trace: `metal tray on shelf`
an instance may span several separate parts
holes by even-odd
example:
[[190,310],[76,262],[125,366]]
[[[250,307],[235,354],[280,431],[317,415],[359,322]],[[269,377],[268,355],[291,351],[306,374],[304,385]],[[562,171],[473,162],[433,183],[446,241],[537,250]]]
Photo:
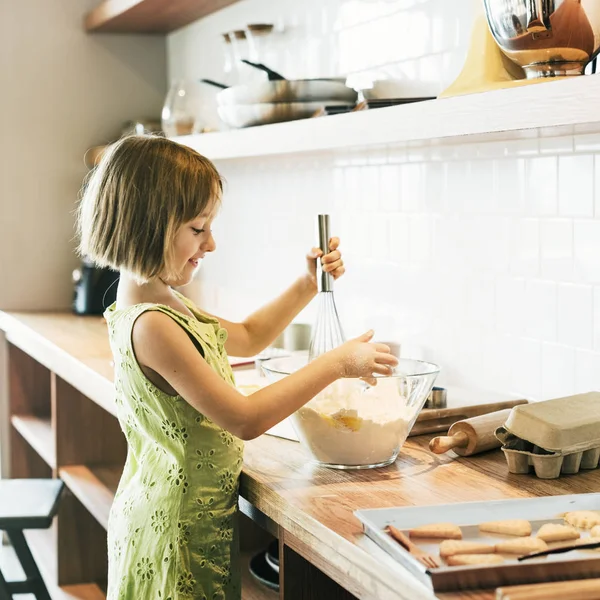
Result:
[[[420,580],[437,592],[464,589],[491,588],[509,584],[533,583],[543,581],[600,577],[600,551],[579,550],[519,562],[516,555],[506,559],[504,564],[472,566],[446,566],[440,558],[440,568],[428,570],[409,553],[384,530],[389,524],[408,534],[408,530],[421,525],[443,522],[453,523],[460,526],[465,540],[493,544],[514,537],[479,532],[478,524],[489,521],[513,519],[528,519],[531,523],[533,537],[542,524],[551,522],[562,523],[561,515],[569,511],[582,510],[600,511],[600,493],[590,493],[547,497],[437,505],[357,510],[353,513],[360,520],[367,535]],[[439,541],[413,539],[416,544],[439,559],[438,551]],[[589,532],[580,531],[582,539],[589,536]],[[548,543],[549,548],[560,545]]]

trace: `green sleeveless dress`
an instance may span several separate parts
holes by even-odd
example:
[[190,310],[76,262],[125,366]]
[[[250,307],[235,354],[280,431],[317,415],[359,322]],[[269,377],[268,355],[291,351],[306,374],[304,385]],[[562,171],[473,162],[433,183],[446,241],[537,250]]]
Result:
[[119,311],[113,303],[105,312],[114,360],[114,377],[118,418],[128,443],[127,459],[109,516],[108,533],[108,549],[109,559],[107,600],[241,600],[241,586],[237,530],[238,483],[243,461],[243,442],[197,411],[180,396],[170,396],[155,386],[146,378],[135,357],[132,344],[132,328],[137,318],[146,311],[152,310],[164,312],[183,327],[199,348],[208,364],[226,381],[234,386],[234,377],[223,346],[228,334],[217,320],[204,315],[187,299],[178,295],[195,316],[194,318],[161,304],[138,304]]

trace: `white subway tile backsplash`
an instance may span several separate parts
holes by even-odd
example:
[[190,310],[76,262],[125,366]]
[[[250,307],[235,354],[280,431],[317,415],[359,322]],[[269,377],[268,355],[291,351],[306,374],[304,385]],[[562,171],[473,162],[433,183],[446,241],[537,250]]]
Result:
[[565,219],[563,220],[551,219],[553,220],[542,220],[540,231],[541,271],[543,277],[556,280],[571,281],[573,277],[573,221]]
[[563,216],[590,217],[594,215],[594,157],[590,155],[571,155],[559,157],[559,214]]
[[538,277],[540,269],[540,237],[539,233],[540,225],[538,219],[522,219],[512,223],[511,230],[511,272],[517,275],[532,277]]
[[375,165],[362,167],[362,171],[359,174],[359,191],[361,198],[361,209],[370,213],[379,210],[381,201],[380,184],[380,168]]
[[356,212],[362,208],[361,181],[362,167],[350,167],[345,170],[345,188],[344,192],[345,198],[345,205],[347,210]]
[[494,331],[495,327],[495,305],[496,307],[495,289],[496,285],[495,280],[491,275],[485,275],[479,278],[468,278],[466,284],[466,290],[464,312],[464,321],[472,325],[475,325],[484,331]]
[[557,287],[555,283],[546,281],[532,280],[528,280],[525,289],[524,316],[524,334],[529,337],[545,341],[555,341],[557,337]]
[[427,262],[431,259],[432,251],[431,228],[431,217],[427,215],[415,215],[409,217],[409,257],[411,264],[416,265]]
[[525,280],[521,278],[505,277],[499,277],[496,282],[496,297],[495,301],[496,311],[496,322],[499,333],[517,336],[522,335],[525,322],[525,313],[523,309],[525,302]]
[[504,142],[506,156],[518,156],[522,157],[537,156],[540,151],[538,138],[520,138],[522,139],[510,140]]
[[402,165],[400,173],[401,199],[401,207],[404,212],[415,212],[419,211],[423,204],[423,192],[425,188],[424,173],[424,167],[422,163],[416,164],[406,164]]
[[404,163],[408,161],[407,144],[403,143],[399,143],[388,146],[388,162],[393,164],[400,163]]
[[485,381],[487,385],[483,386],[492,389],[501,390],[507,393],[512,393],[513,383],[513,371],[515,364],[514,358],[515,354],[515,343],[517,339],[511,336],[502,334],[498,335],[489,334],[484,336],[482,344],[484,361],[483,371],[485,374]]
[[594,188],[595,216],[600,218],[600,155],[594,155]]
[[575,151],[580,152],[596,152],[600,151],[600,133],[591,133],[589,134],[579,134],[574,136],[574,147]]
[[593,283],[600,282],[600,221],[592,220],[587,221],[575,221],[574,226],[574,263],[575,275],[579,281]]
[[432,214],[441,213],[446,210],[446,164],[442,162],[429,162],[424,165],[425,187],[424,210]]
[[600,351],[600,287],[596,286],[593,293],[593,316],[592,321],[590,325],[593,331],[593,344],[595,350]]
[[370,219],[371,223],[371,227],[369,237],[371,238],[372,246],[372,258],[377,261],[382,262],[388,259],[390,253],[389,246],[389,225],[387,216],[380,214],[373,214]]
[[[475,140],[402,143],[317,154],[228,161],[217,165],[228,181],[217,229],[219,249],[205,266],[199,279],[206,310],[239,319],[282,289],[304,265],[304,253],[315,243],[314,215],[331,211],[333,234],[340,235],[348,273],[337,284],[340,315],[350,336],[374,326],[397,337],[407,352],[439,363],[443,370],[437,383],[451,385],[462,383],[535,399],[549,398],[600,387],[600,135],[568,126],[514,134],[499,134],[490,141]],[[169,58],[169,77],[220,77],[222,43],[216,32],[238,27],[260,14],[284,25],[271,66],[291,78],[364,73],[431,80],[441,92],[463,68],[474,16],[483,12],[481,0],[318,0],[294,1],[245,0],[170,35],[178,39]],[[313,320],[313,304],[302,312],[298,320]]]
[[542,380],[541,399],[547,399],[565,396],[573,394],[575,390],[575,349],[571,347],[556,344],[542,343]]
[[588,351],[581,350],[577,350],[575,356],[575,393],[584,393],[592,391],[600,391],[600,354]]
[[[480,214],[491,214],[495,211],[497,200],[497,196],[493,193],[494,187],[494,163],[490,160],[473,160],[468,162],[467,173],[467,178],[464,183],[464,212]],[[451,191],[456,194],[455,190]]]
[[543,154],[569,154],[573,152],[574,148],[573,136],[562,136],[560,137],[541,137],[539,141],[540,151]]
[[387,164],[388,160],[388,145],[381,145],[379,146],[369,148],[368,153],[368,165],[380,165]]
[[390,252],[389,257],[393,262],[406,264],[409,260],[409,225],[408,216],[401,214],[394,214],[389,219],[389,248]]
[[398,166],[394,164],[387,164],[380,167],[379,174],[379,191],[380,197],[379,201],[381,209],[387,212],[400,211],[400,172]]
[[506,155],[506,141],[487,141],[479,144],[478,149],[478,156],[481,158],[500,158]]
[[495,179],[493,189],[496,196],[496,205],[500,213],[507,214],[524,214],[526,206],[523,200],[523,196],[525,188],[525,160],[521,158],[507,158],[494,161]]
[[593,317],[593,288],[589,286],[562,284],[558,286],[558,342],[571,346],[586,349],[591,349],[593,344],[593,333],[591,324]]
[[531,339],[517,339],[514,345],[514,349],[512,373],[512,392],[528,399],[536,399],[540,398],[542,386],[542,355],[541,344],[539,341]]
[[452,196],[452,200],[453,204],[451,208],[458,213],[464,210],[465,201],[464,196],[468,178],[468,169],[469,163],[465,161],[451,161],[447,163],[446,176],[447,193]]
[[553,216],[557,215],[558,209],[558,160],[556,156],[550,157],[540,157],[529,159],[526,163],[526,170],[525,197],[530,208],[530,213],[540,216]]

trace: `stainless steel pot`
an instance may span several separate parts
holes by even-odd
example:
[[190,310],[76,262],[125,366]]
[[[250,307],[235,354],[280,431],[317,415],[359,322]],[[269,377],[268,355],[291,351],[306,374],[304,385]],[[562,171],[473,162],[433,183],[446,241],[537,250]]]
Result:
[[241,105],[221,105],[216,108],[220,118],[228,125],[235,128],[240,128],[296,120],[311,117],[319,110],[325,106],[344,106],[349,103],[343,102],[320,101],[322,102],[302,102],[288,103],[284,102]]
[[204,79],[200,81],[223,89],[216,96],[218,106],[248,105],[266,103],[285,103],[318,102],[325,104],[332,105],[337,102],[345,104],[356,104],[358,93],[346,85],[346,78],[325,78],[289,80],[261,63],[256,63],[243,59],[242,62],[266,73],[269,80],[229,87],[209,79]]
[[319,79],[309,80],[289,80],[267,81],[243,85],[238,85],[225,89],[217,94],[217,103],[221,106],[227,106],[249,104],[276,103],[322,102],[321,103],[341,102],[345,104],[354,104],[357,99],[357,91],[347,87],[344,83],[333,80]]
[[550,77],[569,75],[581,75],[589,61],[593,59],[600,49],[600,0],[483,0],[488,23],[495,40],[506,55],[525,70],[527,78]]

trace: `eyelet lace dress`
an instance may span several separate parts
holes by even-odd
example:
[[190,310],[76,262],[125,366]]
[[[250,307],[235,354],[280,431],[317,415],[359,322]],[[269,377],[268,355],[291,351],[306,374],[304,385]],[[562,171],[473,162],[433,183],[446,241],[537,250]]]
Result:
[[158,304],[138,304],[119,311],[113,303],[105,312],[113,355],[117,416],[128,442],[128,452],[124,469],[109,516],[108,533],[109,572],[107,600],[241,600],[241,589],[237,531],[238,483],[243,461],[243,442],[197,411],[181,397],[167,395],[148,380],[136,360],[132,344],[132,328],[137,318],[146,311],[161,311],[176,321],[196,343],[208,364],[226,381],[234,386],[234,377],[223,346],[228,335],[217,320],[202,314],[189,300],[179,295],[196,318],[192,318],[167,306]]

